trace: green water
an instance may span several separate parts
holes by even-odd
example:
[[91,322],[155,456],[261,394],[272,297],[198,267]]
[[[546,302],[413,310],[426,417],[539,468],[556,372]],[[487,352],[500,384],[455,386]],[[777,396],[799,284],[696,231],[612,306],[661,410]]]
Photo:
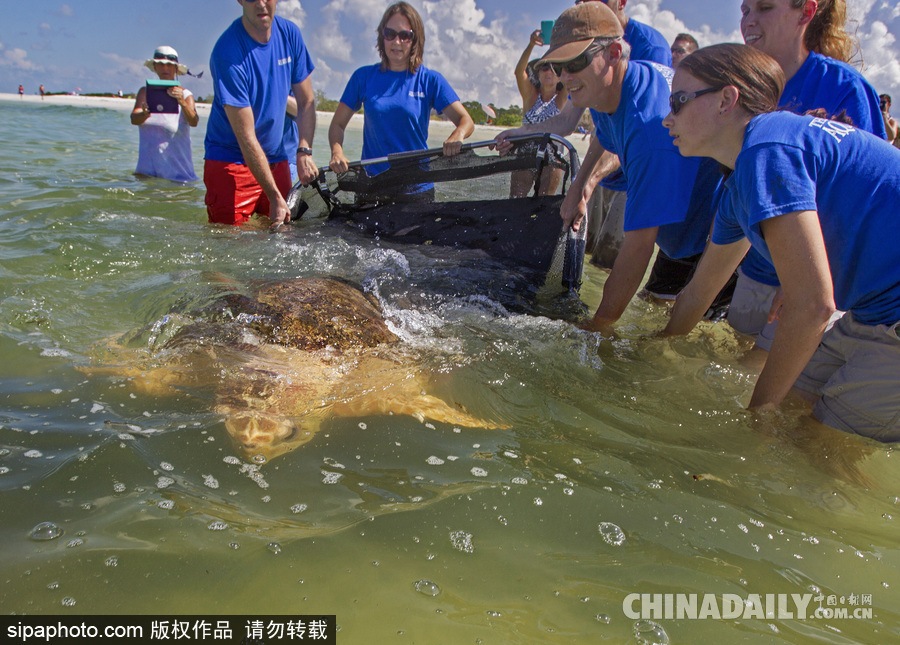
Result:
[[[898,528],[900,481],[891,448],[820,430],[807,431],[798,413],[758,420],[742,411],[753,382],[738,360],[744,346],[725,329],[708,327],[686,339],[667,341],[645,338],[664,323],[665,311],[642,302],[632,303],[614,338],[601,338],[516,306],[516,276],[472,253],[388,246],[310,221],[276,234],[256,225],[232,230],[207,226],[202,187],[134,179],[138,135],[123,112],[3,103],[0,111],[0,611],[35,614],[259,614],[336,613],[341,643],[638,643],[622,603],[629,593],[871,595],[872,620],[809,619],[657,620],[671,643],[889,643],[900,637]],[[124,380],[81,372],[106,339],[162,320],[223,282],[327,274],[357,281],[379,297],[395,330],[419,357],[433,393],[508,427],[502,430],[467,429],[400,416],[334,419],[307,445],[259,467],[241,460],[203,391],[163,400],[139,395]],[[582,299],[594,307],[604,275],[589,268]],[[64,531],[57,539],[36,542],[28,533],[41,522],[52,522]],[[608,543],[598,528],[605,522],[619,526],[626,541]],[[203,120],[194,137],[194,163],[201,171]],[[317,154],[325,150],[327,122],[317,132]]]

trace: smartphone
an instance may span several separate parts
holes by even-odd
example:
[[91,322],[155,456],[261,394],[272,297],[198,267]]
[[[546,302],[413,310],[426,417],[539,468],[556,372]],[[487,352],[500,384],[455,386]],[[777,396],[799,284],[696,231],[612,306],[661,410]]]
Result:
[[146,83],[146,101],[151,113],[178,113],[178,103],[176,99],[168,95],[167,90],[171,87],[181,85],[177,80],[160,80],[148,79]]

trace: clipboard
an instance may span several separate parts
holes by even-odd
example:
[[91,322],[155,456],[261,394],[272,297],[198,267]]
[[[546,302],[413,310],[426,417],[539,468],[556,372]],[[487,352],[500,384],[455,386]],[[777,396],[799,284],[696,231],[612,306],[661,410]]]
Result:
[[177,80],[160,80],[148,79],[146,82],[146,101],[151,113],[178,113],[179,107],[177,100],[167,94],[168,88],[181,85]]

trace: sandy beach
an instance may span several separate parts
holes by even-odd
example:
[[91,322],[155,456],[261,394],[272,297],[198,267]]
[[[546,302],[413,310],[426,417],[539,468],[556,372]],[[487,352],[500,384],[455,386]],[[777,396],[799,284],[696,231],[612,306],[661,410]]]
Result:
[[[49,95],[42,98],[38,95],[20,95],[9,93],[0,93],[0,101],[22,102],[46,105],[71,106],[90,108],[102,108],[126,112],[133,108],[134,100],[129,98],[84,96],[78,95]],[[470,143],[490,140],[507,128],[487,125],[476,125],[475,130],[469,139]],[[581,156],[585,155],[590,139],[584,139],[580,134],[567,137]],[[432,134],[446,130],[448,134],[454,128],[451,122],[434,120],[431,124]],[[364,117],[360,114],[354,114],[348,128],[362,131]],[[197,113],[203,117],[208,117],[211,109],[209,104],[197,103]],[[333,113],[317,111],[317,119],[320,124],[329,123]]]

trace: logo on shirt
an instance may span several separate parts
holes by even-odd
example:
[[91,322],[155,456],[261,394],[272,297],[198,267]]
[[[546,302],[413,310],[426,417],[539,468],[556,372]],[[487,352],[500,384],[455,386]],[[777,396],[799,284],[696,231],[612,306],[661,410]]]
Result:
[[411,90],[408,93],[410,97],[415,98],[419,98],[424,99],[425,97],[425,93],[421,91],[417,91]]
[[292,58],[293,57],[289,56],[288,57],[280,59],[277,62],[278,65],[281,66],[292,63]]
[[811,127],[817,127],[833,137],[840,143],[844,137],[853,132],[856,128],[848,124],[838,122],[827,119],[819,118],[814,118],[809,125]]

